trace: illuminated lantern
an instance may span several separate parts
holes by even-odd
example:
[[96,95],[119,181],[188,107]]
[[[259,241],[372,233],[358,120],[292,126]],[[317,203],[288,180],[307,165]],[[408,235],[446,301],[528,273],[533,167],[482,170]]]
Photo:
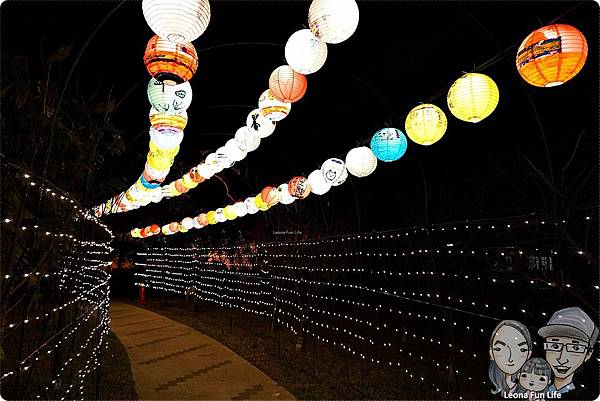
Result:
[[307,179],[311,192],[317,195],[322,195],[329,191],[332,185],[327,181],[325,179],[321,171],[322,170],[315,170],[310,173]]
[[340,159],[336,158],[330,158],[323,163],[321,167],[321,171],[323,175],[325,180],[333,186],[341,185],[345,181],[347,177],[347,173],[344,161]]
[[370,148],[378,159],[385,162],[391,162],[400,159],[405,153],[407,149],[407,140],[405,135],[399,130],[395,128],[383,128],[376,132],[372,138],[370,144]]
[[190,80],[196,71],[198,64],[198,57],[194,46],[190,43],[175,43],[161,38],[155,34],[148,42],[144,56],[144,63],[148,71],[155,79],[168,85],[175,85]]
[[169,226],[167,225],[163,225],[161,229],[162,234],[167,235],[169,234],[170,230],[169,231]]
[[269,207],[273,206],[279,202],[280,198],[279,192],[276,190],[278,189],[271,186],[266,186],[261,192],[261,198]]
[[150,28],[158,35],[162,38],[175,43],[190,42],[202,35],[208,26],[211,14],[209,0],[142,0],[142,9],[144,17]]
[[179,231],[181,233],[185,233],[189,231],[190,230],[182,226],[180,226]]
[[240,161],[246,157],[248,153],[244,151],[238,147],[237,141],[233,138],[229,140],[228,140],[224,148],[224,153],[229,156],[230,159],[236,161]]
[[216,212],[214,211],[208,211],[210,212],[206,213],[207,222],[211,225],[213,225],[217,223]]
[[138,228],[133,228],[130,233],[132,237],[137,238],[141,238],[141,230]]
[[200,174],[203,178],[207,179],[210,179],[215,173],[212,168],[208,166],[205,162],[201,162],[203,163],[198,164],[196,168],[199,175]]
[[204,181],[205,179],[199,172],[196,167],[193,167],[188,173],[192,181],[198,184]]
[[181,224],[184,228],[188,230],[192,228],[193,226],[193,222],[192,218],[188,217],[186,217],[182,220]]
[[233,206],[234,205],[229,205],[225,207],[223,213],[224,217],[228,220],[233,220],[237,218],[237,215]]
[[148,85],[147,92],[148,98],[152,106],[160,113],[173,114],[182,114],[190,106],[192,99],[192,90],[188,81],[177,85],[166,85],[152,77]]
[[[214,159],[213,163],[216,163],[218,172],[226,168],[230,168],[236,161],[232,159],[232,152],[228,150],[224,145],[215,151],[214,155]],[[239,156],[239,154],[233,154],[235,156]]]
[[257,194],[254,199],[254,203],[257,209],[261,211],[265,211],[269,209],[269,205],[265,202],[262,199],[262,198],[261,194]]
[[244,202],[238,202],[233,205],[233,206],[235,210],[235,214],[239,217],[243,217],[248,213],[247,208]]
[[438,107],[432,104],[421,104],[410,111],[406,118],[405,125],[406,134],[414,142],[421,145],[430,145],[441,139],[445,132],[447,127],[447,120],[443,111]]
[[327,47],[326,43],[319,39],[308,29],[302,29],[291,35],[286,44],[285,49],[285,57],[288,65],[293,69],[301,74],[306,75],[316,72],[324,65],[327,57]]
[[236,132],[235,137],[236,144],[238,148],[245,152],[250,152],[255,150],[259,147],[261,140],[255,132],[247,127],[245,126],[239,128]]
[[291,103],[283,102],[279,100],[273,95],[269,89],[268,89],[262,93],[259,99],[258,106],[261,114],[265,117],[272,121],[279,121],[285,118],[289,113],[291,109]]
[[173,128],[183,130],[187,123],[188,119],[187,112],[184,112],[180,114],[168,114],[162,113],[157,110],[153,107],[150,107],[149,118],[151,126],[155,128]]
[[160,226],[156,225],[158,224],[154,224],[150,226],[150,230],[154,236],[160,233]]
[[[210,153],[206,158],[204,163],[211,171],[213,175],[220,172],[227,167],[226,161],[230,160],[228,156],[225,153],[224,149],[220,148],[214,153]],[[220,153],[216,153],[220,150]],[[233,164],[233,161],[230,162]]]
[[244,201],[244,205],[246,206],[247,213],[252,215],[258,212],[258,209],[255,204],[254,199],[255,201],[254,197],[249,197]]
[[203,227],[199,222],[197,218],[196,216],[196,218],[192,218],[193,224],[193,228],[198,229],[202,228]]
[[179,179],[175,181],[175,188],[180,194],[187,193],[189,190],[189,188],[185,186],[182,179]]
[[270,76],[269,83],[269,89],[271,93],[277,100],[288,103],[293,103],[301,99],[305,94],[307,87],[307,81],[305,76],[297,72],[287,65],[283,65],[274,70]]
[[277,190],[279,194],[280,199],[280,203],[286,205],[293,203],[296,199],[296,198],[289,194],[288,185],[289,184],[285,183],[278,186]]
[[577,75],[584,65],[587,57],[588,49],[587,42],[583,34],[577,29],[572,26],[564,24],[554,24],[537,29],[527,36],[518,49],[516,60],[516,65],[520,75],[529,84],[539,87],[550,87],[560,85]]
[[172,233],[177,233],[180,229],[180,224],[177,222],[173,222],[169,224],[169,231]]
[[217,222],[221,223],[226,221],[226,217],[224,215],[224,208],[217,208],[215,212],[216,212],[215,215]]
[[145,165],[144,172],[150,179],[159,180],[162,182],[166,176],[167,175],[168,175],[169,170],[161,170],[155,169],[152,167],[147,163]]
[[350,150],[346,156],[346,167],[349,173],[357,177],[365,177],[371,174],[377,168],[377,158],[369,148],[362,146]]
[[172,148],[167,148],[159,147],[155,142],[151,140],[149,143],[149,153],[151,153],[156,156],[163,157],[174,157],[179,151],[179,146],[176,146]]
[[266,138],[274,132],[276,126],[275,122],[270,120],[262,115],[260,109],[256,109],[248,114],[246,121],[246,126],[254,133],[260,138]]
[[151,202],[155,203],[159,203],[163,198],[162,188],[158,188],[152,192],[150,196],[151,200]]
[[162,157],[151,154],[153,153],[148,153],[147,160],[148,164],[152,167],[159,170],[168,169],[170,168],[174,161],[174,157]]
[[357,28],[359,20],[359,9],[357,3],[353,0],[313,0],[310,6],[308,20],[310,29],[316,37],[327,43],[336,44],[344,41],[350,37],[354,33]]
[[139,177],[139,180],[143,187],[144,187],[147,189],[152,189],[156,188],[160,186],[160,184],[159,182],[155,182],[151,180],[150,181],[145,178],[144,175],[145,175],[143,172],[142,176]]
[[467,73],[455,81],[452,85],[447,96],[447,102],[451,113],[457,118],[463,121],[476,123],[482,120],[491,114],[495,109],[499,100],[499,91],[497,86],[493,80],[486,75],[478,73]]
[[205,213],[200,213],[197,218],[200,225],[205,226],[209,224],[207,218],[207,214]]
[[288,183],[288,191],[290,195],[296,198],[300,199],[304,199],[310,194],[311,190],[310,186],[306,178],[302,176],[296,176],[291,179]]
[[180,144],[183,139],[183,131],[178,129],[170,128],[157,128],[151,127],[149,131],[150,136],[151,140],[158,148],[165,149],[172,149],[176,147]]

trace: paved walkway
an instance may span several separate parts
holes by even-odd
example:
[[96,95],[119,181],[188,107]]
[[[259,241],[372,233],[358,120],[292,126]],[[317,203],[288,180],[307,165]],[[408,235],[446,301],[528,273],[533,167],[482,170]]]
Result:
[[143,400],[166,399],[172,400],[193,399],[221,400],[250,399],[270,400],[281,399],[295,399],[292,395],[266,375],[228,348],[216,341],[187,326],[174,321],[163,316],[132,305],[121,303],[112,303],[110,307],[111,329],[123,344],[128,352],[138,397]]

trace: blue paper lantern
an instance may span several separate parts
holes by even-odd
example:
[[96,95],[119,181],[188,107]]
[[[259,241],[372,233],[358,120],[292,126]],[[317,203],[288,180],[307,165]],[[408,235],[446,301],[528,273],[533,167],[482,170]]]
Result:
[[385,162],[391,162],[400,159],[405,153],[407,149],[407,144],[408,144],[406,136],[399,130],[395,128],[383,128],[375,133],[370,142],[370,148],[378,159]]

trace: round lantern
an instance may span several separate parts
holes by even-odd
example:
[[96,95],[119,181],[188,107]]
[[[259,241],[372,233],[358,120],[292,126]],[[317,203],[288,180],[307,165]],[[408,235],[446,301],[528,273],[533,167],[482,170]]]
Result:
[[290,195],[294,197],[299,199],[303,199],[307,197],[311,192],[311,188],[306,178],[302,176],[296,176],[291,179],[288,183],[288,191]]
[[272,121],[279,121],[285,118],[289,113],[291,109],[291,103],[283,102],[279,100],[273,95],[269,89],[268,89],[262,93],[259,99],[258,106],[261,114],[265,117]]
[[188,217],[186,217],[182,220],[181,224],[184,228],[188,230],[192,228],[193,228],[193,222],[192,218]]
[[199,222],[197,218],[192,218],[193,224],[193,228],[198,229],[202,228],[203,227]]
[[260,109],[256,109],[248,114],[246,121],[246,126],[254,133],[260,138],[265,138],[272,134],[276,127],[276,123],[270,120],[262,115]]
[[391,162],[400,159],[405,153],[407,149],[407,140],[405,135],[399,130],[395,128],[385,128],[376,132],[372,138],[370,144],[370,148],[378,159],[385,162]]
[[163,225],[161,229],[162,234],[167,235],[169,235],[170,231],[169,229],[169,225],[167,224],[168,225]]
[[169,224],[169,231],[172,233],[177,233],[180,229],[181,228],[180,224],[176,222],[173,222]]
[[248,214],[254,214],[258,212],[258,209],[255,204],[254,199],[255,201],[254,197],[249,197],[243,201],[246,208]]
[[147,92],[148,98],[152,106],[160,113],[173,114],[182,114],[190,106],[192,99],[192,90],[188,81],[177,85],[166,85],[162,82],[158,81],[153,77],[148,84]]
[[311,192],[317,195],[322,195],[329,191],[331,187],[331,185],[324,177],[321,170],[315,170],[310,173],[307,179]]
[[172,149],[176,147],[180,144],[183,139],[183,131],[178,129],[170,128],[158,128],[150,127],[149,133],[151,140],[158,148],[165,149]]
[[265,211],[269,209],[269,205],[267,203],[262,200],[262,198],[261,194],[257,194],[254,198],[254,203],[257,209],[261,211]]
[[365,177],[371,174],[377,168],[377,159],[369,147],[358,147],[350,150],[346,156],[346,167],[349,173],[357,177]]
[[297,72],[287,65],[283,65],[273,71],[269,79],[269,88],[273,96],[280,101],[288,103],[293,103],[301,99],[305,94],[307,87],[307,81],[305,76]]
[[182,176],[183,183],[186,187],[191,189],[197,187],[198,183],[194,182],[188,172]]
[[156,235],[160,233],[160,226],[156,225],[158,224],[154,224],[150,226],[150,230],[153,235]]
[[148,42],[144,56],[144,62],[146,67],[149,72],[155,79],[168,85],[173,85],[180,84],[191,79],[196,71],[198,64],[198,57],[194,46],[190,43],[175,43],[161,38],[156,34]]
[[224,148],[225,153],[231,160],[236,161],[240,161],[245,158],[248,154],[244,150],[240,149],[235,138],[231,138],[233,139],[228,140]]
[[169,170],[159,170],[152,168],[147,162],[144,169],[144,173],[148,175],[149,178],[156,180],[164,181],[164,179],[168,174]]
[[289,194],[288,185],[289,184],[285,183],[278,186],[277,191],[279,192],[280,202],[282,204],[286,205],[290,204],[294,202],[296,198]]
[[206,213],[206,217],[208,224],[212,225],[217,224],[216,213],[215,211],[208,211],[210,212]]
[[209,166],[208,165],[207,166],[206,161],[199,164],[198,164],[196,168],[198,173],[199,174],[205,179],[210,179],[215,173],[213,169]]
[[333,186],[337,186],[342,184],[347,178],[347,174],[345,164],[341,159],[335,158],[330,158],[323,163],[321,167],[321,171],[323,175],[325,180]]
[[210,5],[208,0],[142,0],[142,9],[144,17],[150,28],[159,36],[169,41],[177,43],[190,42],[196,39],[203,34],[209,23],[211,14],[210,9]]
[[248,213],[247,208],[244,202],[238,202],[233,205],[233,206],[235,210],[235,214],[239,217],[243,217]]
[[233,220],[237,218],[238,217],[236,213],[235,209],[233,205],[229,205],[225,207],[223,212],[224,216],[227,220]]
[[138,228],[133,228],[130,233],[132,237],[137,238],[141,238],[141,230]]
[[518,49],[516,60],[516,65],[520,75],[529,84],[540,87],[548,87],[560,85],[574,77],[583,67],[587,57],[588,49],[587,42],[584,36],[579,30],[572,26],[564,24],[554,24],[537,29],[527,36]]
[[291,35],[286,44],[285,49],[285,56],[287,63],[291,68],[300,73],[306,75],[316,72],[324,65],[327,57],[327,47],[326,43],[319,39],[308,29],[304,29],[298,31]]
[[205,179],[198,171],[196,167],[193,167],[188,173],[192,181],[198,184],[204,181]]
[[405,127],[406,133],[411,140],[416,143],[422,145],[430,145],[441,139],[445,132],[447,127],[447,120],[443,111],[438,107],[432,104],[421,104],[411,110],[407,116],[405,123]]
[[[218,173],[227,167],[226,160],[230,160],[228,156],[225,153],[224,148],[219,148],[215,153],[211,153],[206,157],[205,161],[205,165],[211,170],[212,174]],[[220,153],[216,153],[219,151],[220,149]],[[233,165],[233,161],[229,161],[232,163]]]
[[179,231],[181,233],[185,233],[189,231],[190,230],[182,226],[180,226]]
[[202,213],[197,216],[197,219],[200,225],[205,226],[209,224],[207,220],[207,215],[206,213]]
[[224,208],[217,208],[215,211],[215,215],[217,222],[221,223],[226,221],[227,220],[224,214]]
[[157,110],[154,107],[150,107],[149,118],[151,126],[155,128],[173,128],[181,130],[185,128],[188,119],[186,111],[180,114],[168,114],[162,113]]
[[269,207],[273,206],[278,203],[280,199],[280,195],[276,188],[271,186],[266,186],[261,192],[261,198]]
[[359,20],[359,9],[357,3],[353,0],[313,0],[310,6],[308,20],[310,28],[316,37],[327,43],[336,44],[344,41],[350,37],[354,33],[357,28]]
[[478,73],[467,73],[455,81],[452,85],[447,96],[447,102],[451,113],[457,118],[463,121],[476,123],[482,120],[491,114],[495,109],[499,100],[499,91],[497,86],[493,80],[486,75]]
[[255,150],[259,147],[261,139],[256,135],[254,131],[245,126],[239,128],[236,132],[235,136],[235,140],[238,147],[245,152],[250,152]]

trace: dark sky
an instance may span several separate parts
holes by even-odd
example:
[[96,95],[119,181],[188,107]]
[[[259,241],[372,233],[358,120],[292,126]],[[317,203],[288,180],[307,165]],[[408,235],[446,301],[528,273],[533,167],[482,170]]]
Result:
[[[340,230],[349,231],[392,228],[416,224],[545,211],[549,210],[525,157],[547,173],[548,166],[541,128],[546,136],[550,159],[557,176],[569,158],[580,133],[585,131],[567,175],[567,180],[582,168],[598,163],[598,6],[593,2],[440,2],[360,1],[360,24],[350,40],[331,46],[325,67],[308,77],[308,92],[269,138],[262,141],[260,148],[236,165],[237,171],[222,172],[235,198],[241,199],[259,192],[265,185],[277,185],[298,174],[307,175],[329,157],[342,156],[359,142],[366,142],[377,130],[389,124],[404,131],[404,116],[414,105],[431,100],[445,111],[449,122],[446,136],[434,146],[423,147],[410,142],[407,154],[398,162],[382,163],[370,178],[354,179],[321,197],[313,196],[286,211],[281,205],[277,214],[306,215],[320,224],[343,219]],[[212,17],[207,32],[193,43],[199,54],[199,69],[191,81],[194,93],[184,140],[169,178],[178,177],[226,142],[244,122],[248,112],[255,107],[273,69],[285,63],[283,46],[292,33],[307,26],[308,2],[268,1],[211,1]],[[141,60],[147,41],[153,34],[142,16],[141,2],[129,1],[122,5],[97,32],[82,55],[72,84],[82,96],[112,92],[120,104],[112,119],[128,145],[124,155],[104,166],[99,175],[101,181],[116,176],[124,176],[123,191],[142,173],[148,145],[148,103],[145,86],[150,78]],[[2,56],[25,55],[37,62],[42,48],[45,54],[73,41],[73,52],[66,65],[67,69],[99,23],[120,3],[111,1],[70,2],[66,1],[22,2],[9,0],[2,5]],[[566,13],[557,22],[574,25],[586,35],[589,47],[588,61],[579,75],[561,87],[543,89],[526,85],[513,66],[517,46],[529,32]],[[501,89],[498,110],[480,124],[460,122],[447,111],[446,90],[456,78],[500,54],[507,55],[481,71],[491,76]],[[214,178],[183,196],[105,220],[121,231],[155,222],[161,224],[229,204],[221,181]],[[575,201],[580,206],[596,202],[597,175]],[[248,225],[267,216],[247,217]],[[98,202],[111,194],[98,194]]]

